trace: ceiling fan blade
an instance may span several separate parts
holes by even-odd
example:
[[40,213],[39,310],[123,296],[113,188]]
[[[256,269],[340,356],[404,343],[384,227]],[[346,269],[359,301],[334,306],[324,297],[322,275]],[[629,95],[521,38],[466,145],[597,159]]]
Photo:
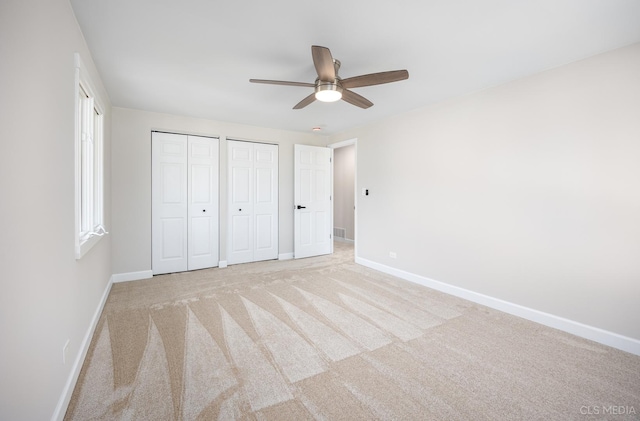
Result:
[[318,76],[321,81],[332,82],[335,80],[336,76],[334,64],[332,56],[330,51],[328,48],[319,46],[312,46],[312,56],[315,68],[317,72]]
[[407,70],[395,70],[364,75],[343,79],[341,83],[343,87],[348,89],[353,88],[369,86],[394,82],[402,80],[408,79],[409,75]]
[[314,92],[305,98],[293,107],[293,109],[301,109],[305,107],[315,101],[315,92]]
[[306,87],[310,87],[314,88],[316,84],[300,82],[281,81],[273,80],[252,79],[248,80],[252,83],[258,83],[267,84],[280,85],[295,86]]
[[361,108],[366,109],[374,105],[371,101],[354,92],[350,91],[344,88],[342,94],[342,99],[347,102],[353,105],[357,106]]

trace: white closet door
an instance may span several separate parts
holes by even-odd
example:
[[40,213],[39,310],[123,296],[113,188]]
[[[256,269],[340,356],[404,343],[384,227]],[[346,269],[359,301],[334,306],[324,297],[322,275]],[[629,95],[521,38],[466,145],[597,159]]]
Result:
[[218,230],[218,188],[219,182],[218,177],[219,143],[218,139],[193,136],[188,136],[188,265],[188,270],[192,270],[218,266],[219,261],[218,242],[219,235]]
[[154,274],[158,274],[185,271],[188,267],[187,242],[187,211],[188,207],[187,196],[187,136],[153,132],[152,137],[152,269]]
[[274,145],[255,143],[254,148],[254,174],[255,184],[254,207],[254,261],[277,259],[278,255],[278,147]]
[[253,172],[253,156],[254,152],[252,142],[228,141],[227,145],[228,153],[228,196],[229,208],[228,251],[227,260],[228,264],[243,263],[253,261],[253,197],[254,193]]
[[218,190],[219,139],[164,133],[152,132],[152,270],[154,275],[198,269],[217,266],[219,257],[218,246],[219,241]]
[[227,260],[229,264],[234,264],[273,259],[278,258],[278,145],[271,145],[229,140],[227,145],[228,153],[228,197],[229,207],[228,246]]
[[295,144],[294,149],[295,156],[294,163],[294,201],[295,205],[294,228],[294,258],[302,258],[332,253],[332,222],[331,179],[331,159],[333,155],[333,150],[329,148]]

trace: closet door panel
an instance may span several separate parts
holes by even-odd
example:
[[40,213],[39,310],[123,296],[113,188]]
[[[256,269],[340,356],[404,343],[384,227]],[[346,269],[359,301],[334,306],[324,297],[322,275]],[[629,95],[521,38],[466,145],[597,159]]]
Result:
[[218,266],[219,260],[219,208],[218,204],[219,178],[219,139],[194,136],[189,135],[188,140],[188,164],[189,168],[188,187],[189,194],[188,199],[189,205],[188,250],[189,254],[188,269],[193,270]]
[[228,140],[229,180],[229,242],[228,263],[233,264],[264,260],[278,259],[278,147],[273,145]]
[[152,151],[152,269],[154,274],[158,274],[185,271],[188,265],[187,244],[187,187],[186,183],[187,171],[187,136],[162,133],[153,133]]
[[[250,253],[252,244],[251,237],[251,225],[250,216],[246,215],[235,215],[232,219],[232,251],[234,254],[243,253]],[[234,261],[233,263],[238,263]]]
[[254,146],[255,156],[255,181],[256,191],[254,196],[255,208],[255,238],[254,261],[278,259],[278,145],[258,144],[257,142]]
[[[160,220],[161,231],[160,229],[161,242],[161,246],[159,247],[161,259],[166,262],[172,261],[175,262],[184,260],[186,258],[184,246],[184,226],[185,218],[181,217],[162,217]],[[182,268],[182,262],[180,265],[175,268]]]
[[227,147],[228,154],[229,177],[228,182],[229,212],[228,253],[227,258],[228,264],[244,263],[253,261],[253,233],[254,227],[253,216],[253,196],[254,192],[253,175],[253,148],[249,142],[228,141]]

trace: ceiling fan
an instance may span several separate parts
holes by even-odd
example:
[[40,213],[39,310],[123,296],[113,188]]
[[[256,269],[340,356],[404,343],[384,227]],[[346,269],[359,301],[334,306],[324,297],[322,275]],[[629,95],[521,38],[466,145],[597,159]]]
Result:
[[315,68],[318,76],[314,83],[296,82],[258,79],[249,79],[254,83],[307,87],[314,88],[314,92],[295,105],[292,109],[302,109],[316,100],[326,102],[333,102],[341,99],[353,105],[366,109],[372,106],[372,102],[349,89],[388,83],[408,79],[409,75],[407,70],[396,70],[363,75],[342,79],[337,75],[341,64],[339,60],[333,58],[329,49],[321,46],[311,46],[312,56]]

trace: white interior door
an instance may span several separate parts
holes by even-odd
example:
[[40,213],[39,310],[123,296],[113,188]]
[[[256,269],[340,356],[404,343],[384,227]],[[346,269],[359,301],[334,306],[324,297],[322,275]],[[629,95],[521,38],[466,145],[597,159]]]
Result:
[[227,141],[228,158],[228,165],[229,219],[227,263],[234,264],[274,259],[278,258],[278,146],[274,145],[231,140]]
[[194,136],[188,136],[188,256],[188,270],[193,270],[218,266],[219,260],[218,241],[219,235],[218,200],[219,182],[218,178],[219,144],[219,139]]
[[233,141],[229,140],[227,144],[228,156],[228,199],[229,207],[228,216],[229,220],[228,239],[228,249],[227,258],[228,264],[244,263],[253,261],[253,197],[254,193],[253,172],[253,156],[254,152],[252,144],[248,142]]
[[188,267],[187,242],[187,212],[188,208],[187,193],[187,136],[153,132],[152,137],[152,269],[154,274],[158,274],[185,271]]
[[218,183],[219,139],[156,132],[152,132],[152,270],[154,274],[171,273],[217,266],[219,257],[218,246],[219,231],[218,204]]
[[329,148],[300,145],[295,144],[294,149],[295,156],[294,163],[294,204],[295,208],[294,225],[294,258],[302,258],[332,253],[332,236],[331,163],[333,150]]
[[278,259],[278,202],[278,149],[277,145],[254,143],[254,177],[255,183],[254,206],[254,261]]

